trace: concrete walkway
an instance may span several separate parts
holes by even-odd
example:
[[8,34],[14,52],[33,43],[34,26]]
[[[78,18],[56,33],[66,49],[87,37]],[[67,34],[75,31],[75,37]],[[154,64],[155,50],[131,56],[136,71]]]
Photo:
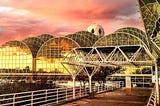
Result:
[[127,96],[124,88],[121,89],[117,90],[113,92],[108,92],[96,95],[95,97],[91,98],[86,98],[75,101],[71,103],[64,104],[63,106],[146,106],[147,102],[151,92],[151,89],[145,88],[147,89],[143,88],[133,88],[132,90],[132,94],[128,96],[128,94]]

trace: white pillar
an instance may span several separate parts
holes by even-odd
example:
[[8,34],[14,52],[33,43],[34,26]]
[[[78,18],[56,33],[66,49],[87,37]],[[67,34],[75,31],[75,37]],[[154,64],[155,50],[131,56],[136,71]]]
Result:
[[91,94],[92,90],[92,83],[91,82],[92,76],[89,76],[89,91]]
[[156,87],[156,92],[157,100],[157,104],[159,104],[159,86],[158,73],[158,67],[156,62],[155,65],[155,73],[156,83],[155,81]]
[[75,76],[72,76],[73,82],[73,99],[75,99]]

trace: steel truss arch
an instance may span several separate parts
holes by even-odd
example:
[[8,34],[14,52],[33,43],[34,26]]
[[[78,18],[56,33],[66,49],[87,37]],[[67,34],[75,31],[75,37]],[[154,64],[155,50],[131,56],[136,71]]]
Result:
[[[54,38],[53,38],[44,43],[39,50],[36,57],[37,61],[37,69],[35,70],[40,71],[50,72],[59,73],[63,73],[68,74],[66,70],[62,65],[61,62],[64,58],[67,59],[71,56],[73,55],[70,52],[73,48],[80,47],[80,45],[78,43],[71,39],[67,37],[56,37]],[[72,70],[70,66],[69,68],[68,66],[66,67]]]
[[138,37],[139,38],[150,48],[149,41],[149,40],[146,34],[144,34],[146,33],[141,30],[137,28],[131,27],[124,27],[126,28],[121,28],[115,31],[116,32],[121,32],[133,34],[133,35]]
[[138,0],[139,2],[139,7],[141,12],[142,20],[143,20],[146,32],[149,38],[153,38],[156,37],[157,33],[159,32],[157,28],[160,26],[160,20],[159,22],[160,14],[159,10],[160,8],[160,4],[156,1],[158,0]]
[[138,0],[139,4],[139,8],[140,8],[141,15],[144,25],[146,32],[147,35],[150,41],[151,48],[153,48],[152,51],[156,52],[152,54],[156,55],[154,56],[158,58],[160,55],[160,38],[159,40],[160,34],[159,30],[160,24],[160,5],[158,0]]
[[104,36],[97,40],[93,46],[95,47],[100,46],[119,46],[126,45],[126,46],[133,45],[131,46],[136,45],[143,45],[147,48],[149,47],[138,37],[130,33],[122,32],[117,32]]

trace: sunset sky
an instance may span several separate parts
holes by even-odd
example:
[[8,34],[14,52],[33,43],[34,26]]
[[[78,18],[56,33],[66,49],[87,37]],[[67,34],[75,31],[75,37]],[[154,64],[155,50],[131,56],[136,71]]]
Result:
[[143,30],[143,26],[142,21],[140,17],[140,13],[136,12],[138,11],[138,7],[136,6],[137,0],[0,0],[0,44],[10,40],[22,40],[26,38],[31,36],[35,36],[46,33],[51,34],[55,36],[65,35],[73,33],[78,31],[85,30],[86,30],[89,25],[93,23],[96,23],[102,25],[104,29],[106,34],[112,33],[114,31],[119,28],[128,26],[135,27],[139,28]]

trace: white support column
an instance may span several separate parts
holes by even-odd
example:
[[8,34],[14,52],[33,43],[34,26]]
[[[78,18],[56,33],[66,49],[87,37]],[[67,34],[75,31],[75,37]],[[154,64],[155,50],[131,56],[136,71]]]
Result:
[[92,83],[91,82],[92,76],[89,75],[88,78],[89,76],[89,91],[91,94],[92,90]]
[[158,72],[158,67],[156,62],[155,65],[155,76],[156,80],[155,85],[156,83],[156,92],[157,100],[157,104],[159,104],[159,85]]
[[72,76],[73,82],[73,99],[75,99],[75,76]]

